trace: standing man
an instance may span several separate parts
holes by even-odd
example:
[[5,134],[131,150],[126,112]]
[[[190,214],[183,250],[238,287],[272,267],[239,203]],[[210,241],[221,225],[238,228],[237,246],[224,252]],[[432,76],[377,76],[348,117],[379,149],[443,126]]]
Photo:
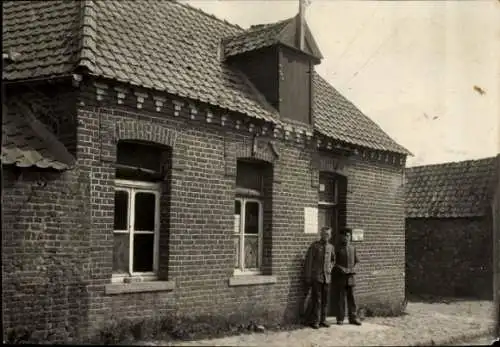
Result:
[[343,324],[345,313],[345,302],[347,297],[348,315],[350,324],[361,325],[361,322],[357,319],[355,297],[354,299],[355,274],[354,267],[359,261],[357,256],[355,247],[351,243],[352,230],[348,228],[343,228],[341,231],[341,238],[340,247],[337,248],[336,255],[336,263],[333,273],[335,288],[337,308],[337,324],[339,325]]
[[317,329],[320,327],[330,327],[326,320],[326,315],[329,285],[331,281],[331,272],[335,263],[335,250],[333,245],[329,242],[331,235],[331,229],[328,227],[321,227],[321,239],[312,243],[308,250],[306,257],[304,270],[306,283],[311,290],[311,302],[312,306],[311,319],[310,323],[312,328]]

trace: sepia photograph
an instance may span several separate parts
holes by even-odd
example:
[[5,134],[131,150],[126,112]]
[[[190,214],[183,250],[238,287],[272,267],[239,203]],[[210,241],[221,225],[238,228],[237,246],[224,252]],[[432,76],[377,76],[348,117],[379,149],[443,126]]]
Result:
[[500,330],[500,0],[8,0],[2,2],[2,148],[1,152],[2,302],[3,344],[68,344],[178,346],[348,346],[499,345]]

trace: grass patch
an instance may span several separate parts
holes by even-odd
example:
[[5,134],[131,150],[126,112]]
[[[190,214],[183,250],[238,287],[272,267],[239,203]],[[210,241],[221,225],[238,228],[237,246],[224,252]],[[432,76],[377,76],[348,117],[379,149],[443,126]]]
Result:
[[168,316],[155,318],[148,318],[135,320],[111,318],[107,323],[92,340],[92,344],[129,344],[135,341],[156,340],[166,341],[183,340],[193,340],[223,337],[238,334],[262,331],[262,329],[274,331],[297,329],[300,325],[296,322],[287,321],[279,314],[272,312],[263,312],[257,315],[250,316],[243,313],[238,313],[227,316],[204,315],[193,317]]

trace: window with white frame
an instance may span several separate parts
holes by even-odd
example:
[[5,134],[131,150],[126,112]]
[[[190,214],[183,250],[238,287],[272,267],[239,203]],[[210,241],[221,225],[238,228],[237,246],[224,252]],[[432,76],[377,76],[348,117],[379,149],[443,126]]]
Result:
[[162,187],[170,162],[170,149],[159,145],[135,141],[120,141],[117,146],[116,176],[114,198],[113,257],[112,278],[113,282],[121,282],[131,277],[135,277],[135,280],[157,279],[159,264],[160,214],[160,201],[162,197]]
[[338,182],[334,174],[326,173],[320,173],[319,180],[319,191],[318,214],[318,233],[322,227],[326,226],[332,228],[332,236],[338,231]]
[[258,161],[238,160],[237,165],[236,190],[236,194],[234,206],[234,225],[233,236],[235,257],[234,270],[234,274],[258,274],[263,272],[263,239],[265,194],[266,188],[266,177],[272,175],[272,169],[268,164]]
[[263,218],[263,210],[261,201],[256,199],[240,197],[235,199],[234,228],[234,244],[236,257],[235,258],[235,273],[259,273],[262,265],[262,240]]
[[114,243],[113,262],[113,278],[119,280],[125,277],[137,276],[146,277],[155,277],[158,267],[159,223],[159,215],[160,187],[158,183],[122,180],[116,180],[115,185]]

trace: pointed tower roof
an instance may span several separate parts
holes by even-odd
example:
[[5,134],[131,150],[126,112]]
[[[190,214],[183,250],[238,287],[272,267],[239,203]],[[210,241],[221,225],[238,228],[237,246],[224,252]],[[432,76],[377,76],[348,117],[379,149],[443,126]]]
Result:
[[[279,44],[287,46],[296,50],[300,50],[297,44],[297,28],[300,24],[300,19],[299,15],[275,23],[256,25],[251,27],[244,32],[231,37],[227,38],[222,41],[224,53],[224,58],[227,58]],[[323,57],[315,41],[307,24],[305,22],[305,48],[302,52],[315,58],[319,62]]]

